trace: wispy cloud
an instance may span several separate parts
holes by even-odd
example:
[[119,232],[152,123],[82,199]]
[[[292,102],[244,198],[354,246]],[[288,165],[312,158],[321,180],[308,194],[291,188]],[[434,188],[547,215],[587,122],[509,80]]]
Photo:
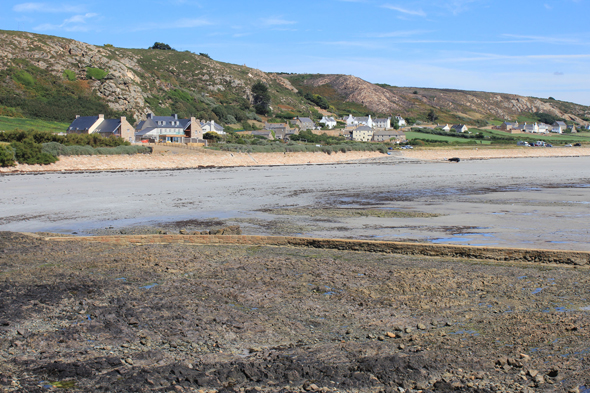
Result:
[[553,8],[552,6],[546,3],[545,2],[544,7],[548,10],[552,10]]
[[455,15],[466,11],[470,9],[471,4],[479,2],[481,0],[452,0],[444,3],[443,6]]
[[267,26],[279,26],[292,25],[298,23],[295,21],[287,20],[282,17],[270,17],[266,18],[262,18],[261,20],[262,24],[266,25]]
[[39,31],[62,31],[77,32],[75,31],[84,32],[94,30],[96,30],[96,26],[92,25],[88,26],[87,21],[90,19],[96,18],[100,15],[96,13],[87,13],[73,16],[64,20],[61,24],[57,25],[48,23],[42,24],[33,28],[34,30]]
[[405,31],[398,31],[382,33],[369,33],[365,35],[366,37],[379,38],[388,38],[407,37],[417,35],[424,34],[432,32],[433,31],[423,30],[409,30]]
[[80,13],[85,12],[85,7],[81,5],[59,5],[44,3],[22,3],[13,6],[13,11],[25,13],[26,12],[54,13]]
[[414,10],[412,9],[405,8],[395,5],[387,4],[385,4],[380,7],[392,10],[397,11],[406,15],[417,16],[426,17],[426,13],[421,9]]
[[514,35],[516,34],[505,34],[502,36],[506,37],[518,39],[523,40],[522,42],[538,43],[551,44],[584,44],[577,39],[556,37],[542,36]]

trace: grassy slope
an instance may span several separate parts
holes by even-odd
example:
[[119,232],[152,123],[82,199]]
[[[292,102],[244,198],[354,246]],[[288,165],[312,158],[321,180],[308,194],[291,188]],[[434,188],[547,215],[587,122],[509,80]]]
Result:
[[70,123],[67,123],[48,121],[36,119],[16,118],[0,116],[0,131],[11,131],[16,129],[27,130],[48,131],[56,133],[65,132]]

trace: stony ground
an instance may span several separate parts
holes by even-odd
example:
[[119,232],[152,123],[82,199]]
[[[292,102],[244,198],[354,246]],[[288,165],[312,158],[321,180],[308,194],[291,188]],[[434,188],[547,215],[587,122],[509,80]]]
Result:
[[590,279],[588,269],[561,266],[501,264],[325,250],[267,247],[161,245],[139,246],[50,242],[8,232],[0,232],[0,389],[7,391],[36,392],[53,390],[123,392],[153,391],[170,392],[215,391],[238,392],[362,391],[377,392],[448,391],[481,392],[586,391],[590,383]]

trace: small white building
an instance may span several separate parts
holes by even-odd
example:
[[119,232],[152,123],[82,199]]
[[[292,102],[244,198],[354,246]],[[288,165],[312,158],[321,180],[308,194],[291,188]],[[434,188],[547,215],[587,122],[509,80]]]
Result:
[[215,132],[220,135],[225,135],[224,128],[213,120],[206,122],[201,122],[201,126],[203,133],[210,132]]
[[395,116],[395,120],[396,119],[399,126],[400,127],[406,126],[407,124],[404,118],[398,115],[399,116]]
[[335,121],[334,117],[329,117],[323,116],[321,120],[318,122],[331,129],[333,129],[337,124],[336,119]]
[[462,125],[461,124],[457,125],[454,125],[450,128],[456,132],[458,132],[463,133],[468,131],[468,127],[466,125]]

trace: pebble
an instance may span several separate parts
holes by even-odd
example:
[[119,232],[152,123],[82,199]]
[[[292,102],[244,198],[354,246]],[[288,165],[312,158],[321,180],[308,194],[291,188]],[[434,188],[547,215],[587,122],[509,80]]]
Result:
[[396,335],[395,334],[391,332],[387,332],[386,335],[387,337],[392,338],[396,338]]
[[426,325],[425,325],[421,323],[420,323],[418,324],[417,325],[417,329],[420,330],[425,330],[427,329]]

